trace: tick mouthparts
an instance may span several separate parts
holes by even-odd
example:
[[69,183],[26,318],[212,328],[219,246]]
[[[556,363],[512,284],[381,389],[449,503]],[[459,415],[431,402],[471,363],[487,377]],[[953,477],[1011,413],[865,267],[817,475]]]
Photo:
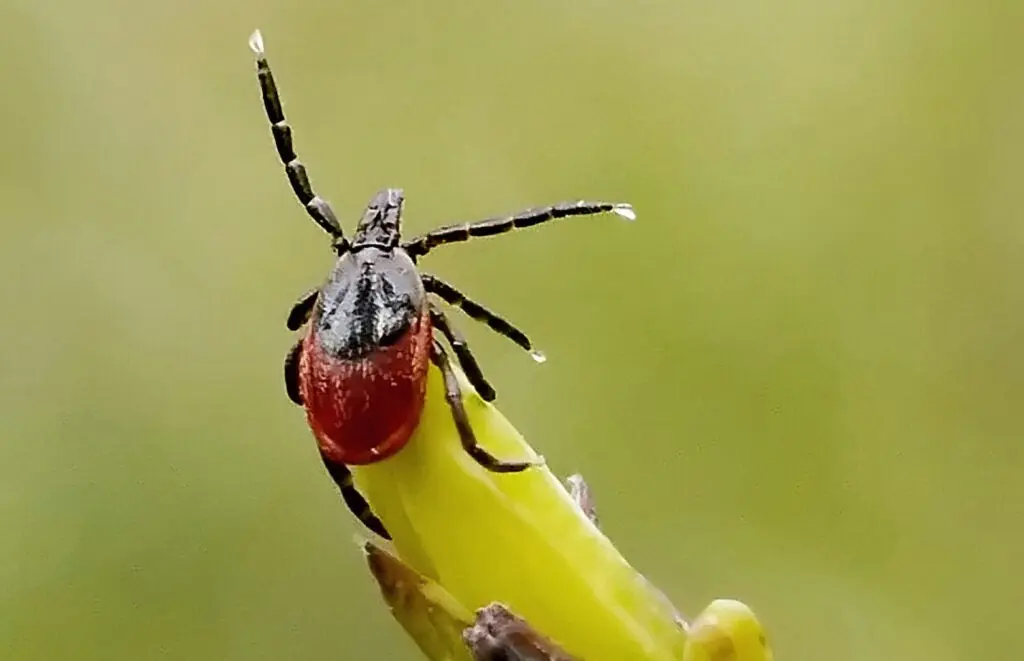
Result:
[[623,218],[630,221],[634,221],[637,219],[637,215],[632,205],[625,203],[623,204],[618,204],[613,207],[611,211]]
[[259,29],[255,29],[249,38],[248,43],[251,50],[259,57],[263,57],[265,53],[264,43],[262,35]]

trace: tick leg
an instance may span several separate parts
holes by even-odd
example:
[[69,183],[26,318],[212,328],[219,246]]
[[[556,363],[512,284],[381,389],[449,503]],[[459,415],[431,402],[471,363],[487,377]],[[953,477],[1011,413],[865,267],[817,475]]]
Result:
[[489,402],[495,399],[496,394],[493,388],[486,380],[477,361],[469,348],[465,338],[449,322],[445,314],[438,306],[430,302],[430,312],[432,324],[445,336],[452,348],[460,365],[467,377],[482,399]]
[[572,498],[580,509],[596,527],[599,523],[596,508],[590,489],[581,474],[572,474],[566,480],[566,485]]
[[496,332],[510,340],[529,352],[538,361],[544,361],[543,354],[534,350],[527,335],[509,322],[471,299],[454,287],[432,275],[422,274],[422,281],[426,291],[435,294],[453,306],[459,307],[462,311],[475,320],[483,323]]
[[302,345],[301,339],[295,343],[286,356],[284,363],[284,376],[286,391],[290,399],[297,405],[302,406],[303,402],[299,385],[299,362]]
[[287,329],[293,331],[297,330],[309,320],[319,292],[319,288],[315,288],[305,293],[293,306],[288,314],[287,323]]
[[478,444],[463,403],[460,385],[446,353],[441,344],[435,340],[432,348],[431,359],[441,371],[444,381],[445,393],[463,448],[476,462],[489,471],[497,473],[511,473],[523,471],[530,467],[542,465],[544,460],[507,461],[496,458]]
[[347,466],[335,462],[322,455],[320,455],[329,474],[338,487],[345,504],[361,523],[374,533],[385,539],[392,539],[380,519],[373,513],[369,504],[355,486],[351,473]]
[[313,191],[304,165],[299,161],[294,148],[291,128],[286,121],[280,96],[271,70],[266,58],[262,36],[258,30],[250,37],[249,44],[256,57],[257,71],[264,105],[278,153],[294,193],[315,222],[333,237],[336,248],[340,252],[347,250],[348,246],[341,227],[330,204]]
[[552,220],[565,217],[612,212],[631,220],[636,218],[632,205],[624,203],[592,202],[582,201],[565,202],[541,208],[527,210],[507,216],[443,226],[404,242],[403,247],[414,259],[428,253],[434,248],[444,244],[467,241],[471,238],[502,234],[515,229],[533,226]]

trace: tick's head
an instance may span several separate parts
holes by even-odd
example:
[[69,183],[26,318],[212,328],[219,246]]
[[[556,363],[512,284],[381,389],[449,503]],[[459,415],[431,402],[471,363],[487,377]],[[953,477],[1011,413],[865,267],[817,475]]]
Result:
[[354,243],[352,251],[341,255],[321,291],[313,319],[315,335],[324,349],[336,357],[350,360],[368,356],[378,350],[395,344],[407,334],[427,327],[421,323],[427,301],[422,282],[411,258],[400,248],[384,249],[372,244]]
[[389,188],[380,191],[371,199],[359,222],[352,243],[352,250],[358,251],[364,248],[375,247],[385,250],[389,250],[397,247],[400,239],[401,225],[401,220],[404,204],[404,194],[401,189]]

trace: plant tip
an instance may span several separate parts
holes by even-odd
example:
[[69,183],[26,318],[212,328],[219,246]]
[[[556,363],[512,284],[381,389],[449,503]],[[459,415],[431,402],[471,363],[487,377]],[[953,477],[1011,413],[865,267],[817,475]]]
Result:
[[249,38],[248,43],[251,49],[258,57],[262,57],[265,53],[263,37],[259,29],[255,29]]
[[618,204],[613,207],[612,212],[629,221],[634,221],[637,219],[637,215],[632,205],[627,203]]

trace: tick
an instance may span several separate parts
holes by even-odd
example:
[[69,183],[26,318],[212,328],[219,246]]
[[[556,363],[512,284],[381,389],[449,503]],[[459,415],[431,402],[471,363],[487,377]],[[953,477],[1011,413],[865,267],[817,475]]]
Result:
[[499,473],[521,472],[538,462],[499,460],[478,444],[463,404],[463,395],[448,352],[440,338],[446,340],[465,375],[482,399],[493,402],[495,394],[466,342],[431,295],[459,309],[543,360],[524,332],[442,280],[417,270],[417,261],[437,246],[506,232],[563,217],[611,212],[632,220],[636,215],[629,204],[579,201],[559,204],[481,221],[447,225],[403,242],[400,234],[405,195],[400,189],[388,188],[377,193],[366,208],[351,239],[347,238],[329,203],[314,192],[303,164],[298,160],[259,30],[248,41],[255,56],[261,92],[276,148],[294,192],[312,219],[330,235],[337,260],[323,284],[304,295],[292,308],[287,319],[288,330],[304,330],[284,361],[284,377],[287,394],[294,403],[303,407],[325,465],[350,510],[372,531],[389,539],[386,529],[354,486],[348,466],[378,462],[395,454],[408,442],[419,421],[423,409],[428,368],[433,363],[442,373],[446,399],[464,450],[485,469]]

